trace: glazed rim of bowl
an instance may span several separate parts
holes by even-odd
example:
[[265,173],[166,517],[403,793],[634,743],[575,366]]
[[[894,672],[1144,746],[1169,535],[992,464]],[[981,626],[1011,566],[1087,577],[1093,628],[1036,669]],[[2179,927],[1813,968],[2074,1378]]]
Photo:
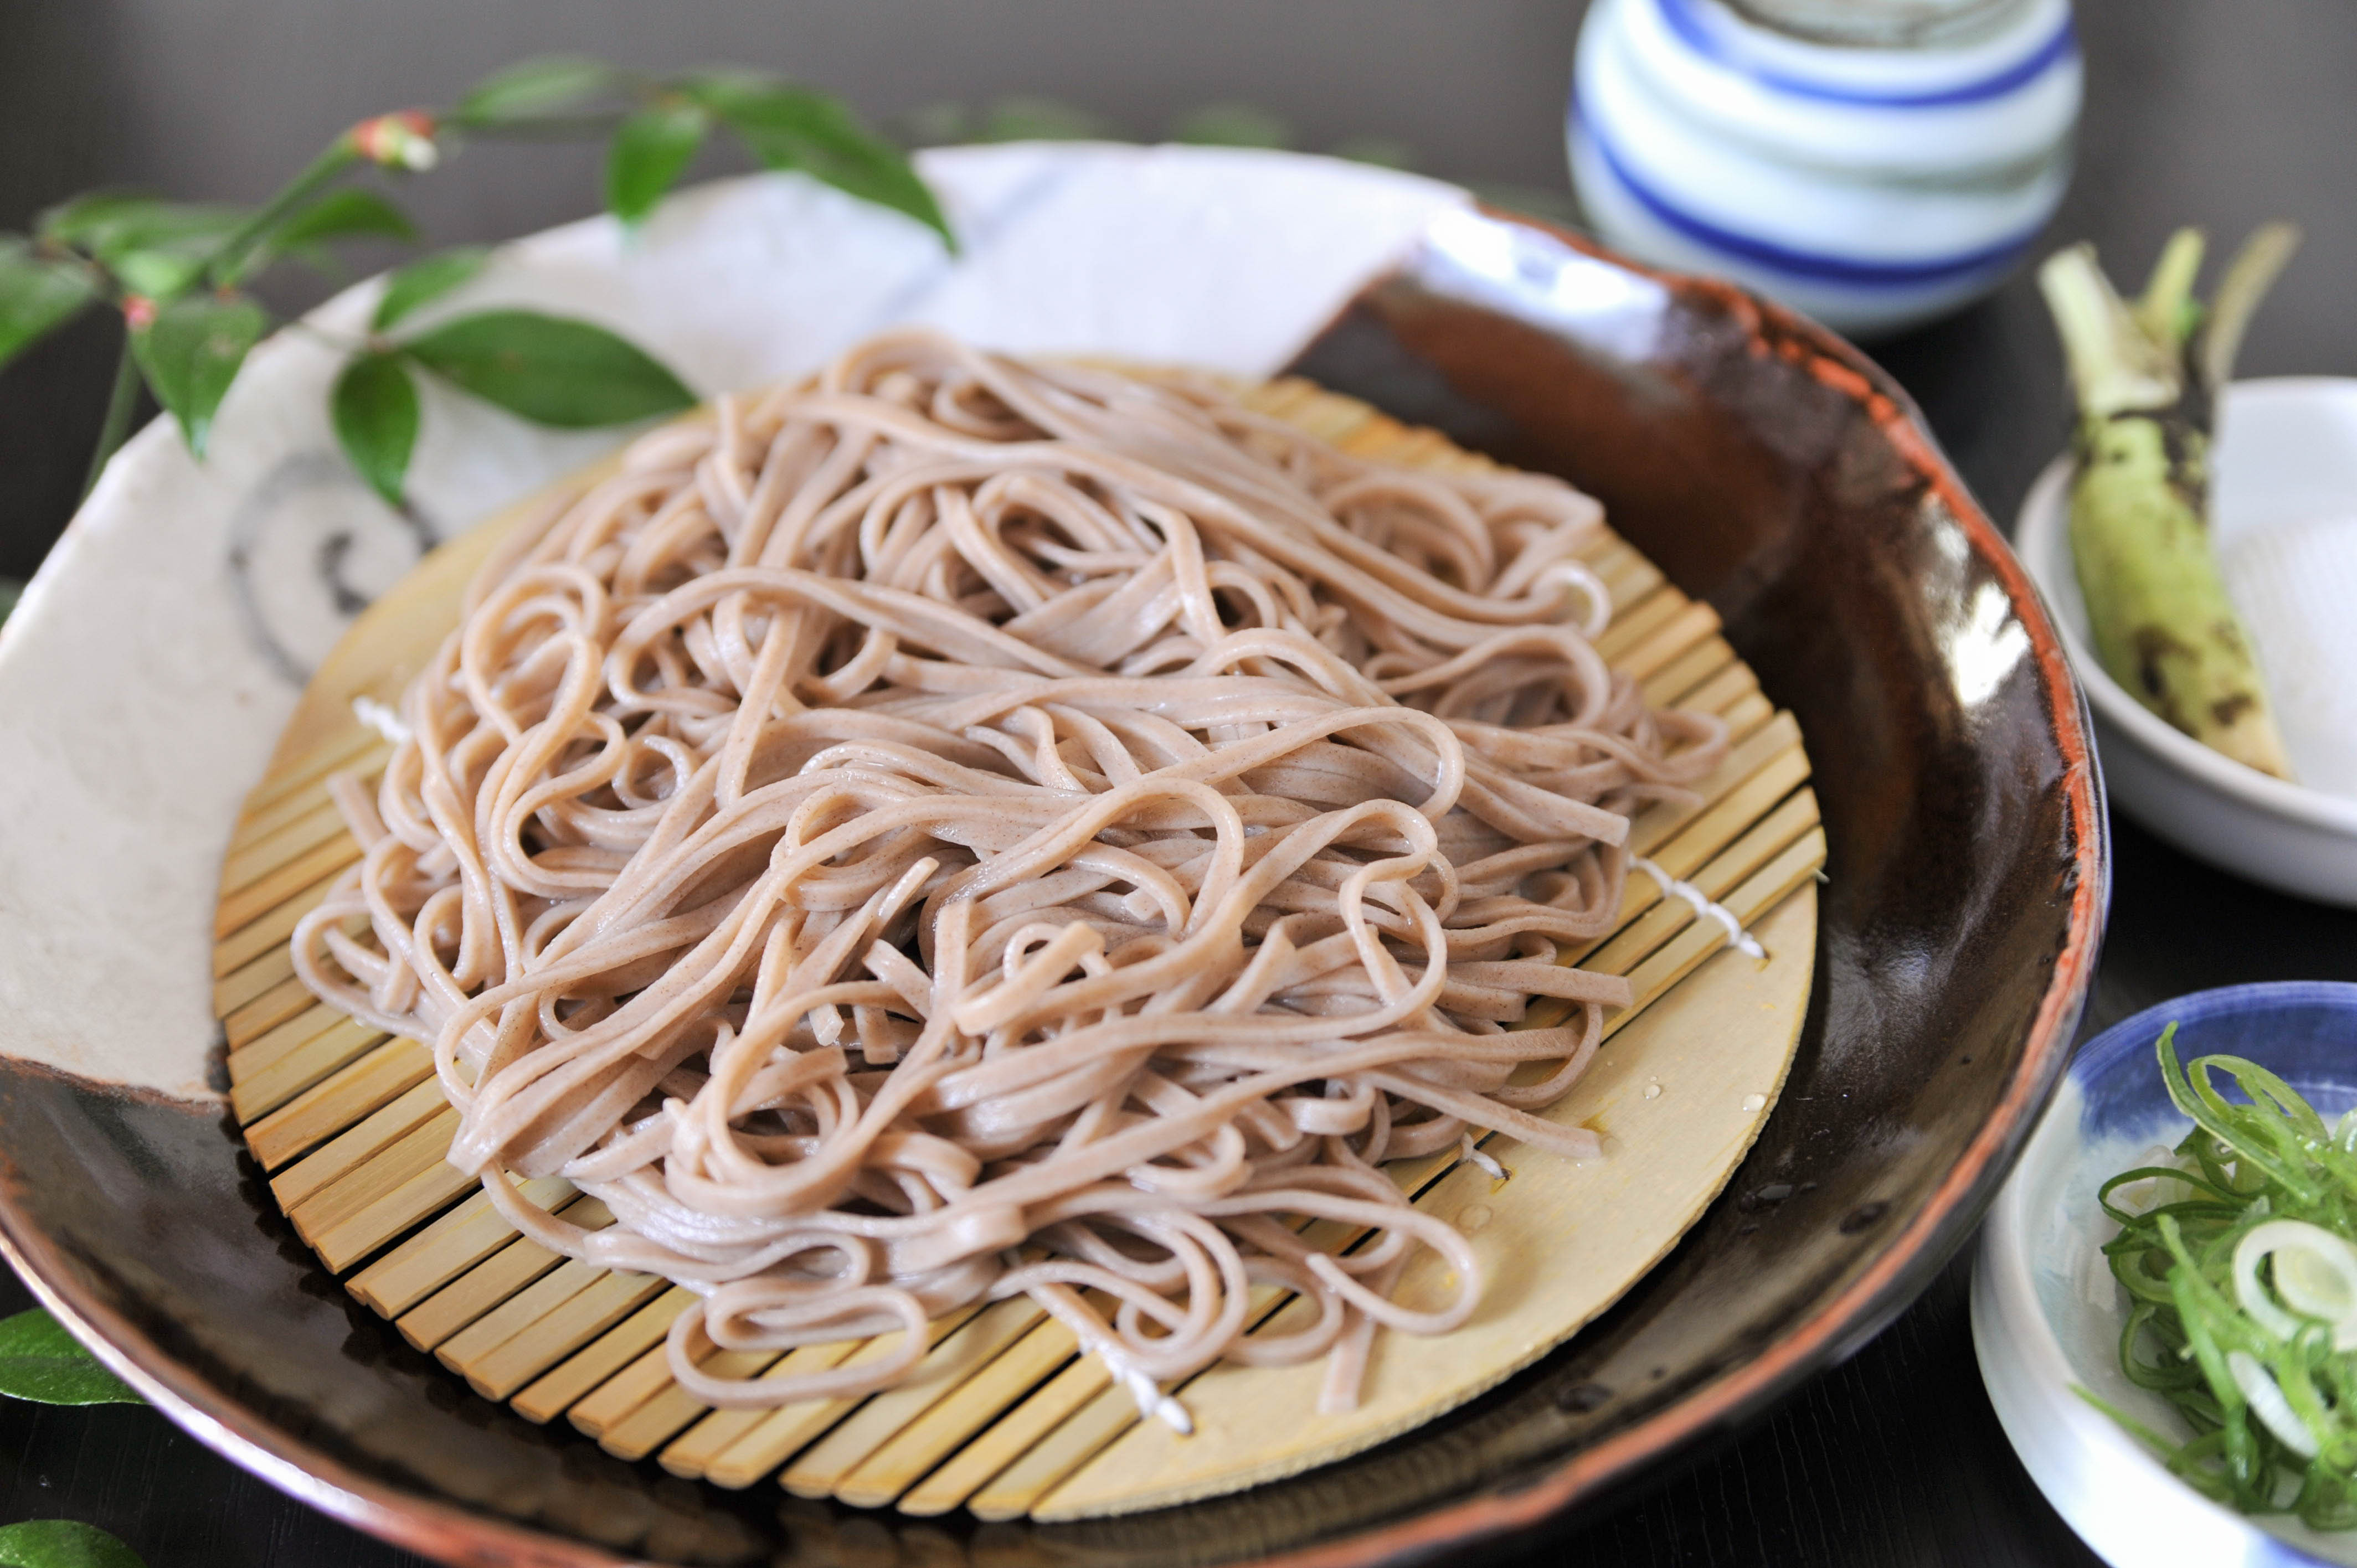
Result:
[[[2029,639],[2035,677],[2066,777],[2061,786],[2072,852],[2069,927],[2026,1033],[2019,1059],[1991,1111],[1922,1206],[1826,1304],[1753,1357],[1668,1406],[1537,1472],[1397,1520],[1256,1560],[1269,1568],[1346,1568],[1421,1557],[1541,1527],[1574,1503],[1631,1480],[1679,1448],[1756,1417],[1809,1374],[1858,1349],[1912,1301],[1981,1219],[2061,1076],[2098,950],[2108,896],[2108,833],[2085,703],[2058,628],[2021,563],[1955,474],[1908,395],[1870,360],[1826,328],[1725,280],[1669,273],[1626,258],[1560,226],[1483,205],[1485,218],[1523,227],[1621,270],[1714,305],[1757,338],[1764,328],[1785,345],[1805,345],[1808,373],[1857,405],[1951,515],[1999,583]],[[76,1284],[67,1262],[0,1190],[0,1251],[44,1305],[73,1327],[103,1362],[191,1434],[290,1495],[395,1544],[447,1561],[515,1568],[573,1568],[642,1562],[367,1476],[245,1408]]]
[[[2203,785],[2287,820],[2357,837],[2357,800],[2272,777],[2226,757],[2180,731],[2139,703],[2107,672],[2065,617],[2054,615],[2050,618],[2096,711],[2132,741]],[[2040,474],[2023,502],[2017,529],[2024,562],[2038,562],[2047,550],[2067,550],[2067,493],[2075,462],[2067,453],[2055,458]],[[2070,583],[2039,581],[2040,590],[2056,596],[2076,590],[2075,578]]]
[[[1990,1273],[2008,1349],[2047,1387],[2069,1387],[2079,1380],[2043,1308],[2029,1272],[2032,1194],[2009,1185],[1991,1210],[1987,1239],[1975,1267]],[[2074,1054],[2074,1060],[2094,1066],[2126,1050],[2149,1063],[2152,1040],[2169,1022],[2181,1026],[2226,1014],[2273,1010],[2280,1005],[2319,1002],[2357,1012],[2357,983],[2274,980],[2213,988],[2151,1006],[2107,1028]],[[2086,1442],[2102,1444],[2106,1451],[2129,1455],[2154,1477],[2165,1479],[2187,1498],[2264,1534],[2263,1525],[2205,1497],[2175,1476],[2140,1443],[2093,1408],[2072,1399],[2068,1418]],[[2308,1562],[2317,1562],[2295,1544],[2269,1535],[2270,1540]]]
[[2226,1014],[2272,1009],[2281,1004],[2325,1004],[2357,1015],[2357,982],[2291,980],[2253,982],[2203,990],[2158,1004],[2108,1026],[2073,1054],[2073,1061],[2085,1060],[2091,1067],[2109,1064],[2101,1060],[2126,1048],[2117,1042],[2142,1035],[2147,1055],[2160,1030],[2173,1021],[2181,1027]]

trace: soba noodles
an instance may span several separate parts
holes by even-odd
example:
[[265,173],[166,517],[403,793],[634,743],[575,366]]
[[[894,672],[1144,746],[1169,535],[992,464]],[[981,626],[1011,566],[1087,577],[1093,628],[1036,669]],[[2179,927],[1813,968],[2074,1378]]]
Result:
[[[471,585],[462,623],[400,703],[405,731],[372,797],[347,778],[335,788],[366,854],[296,932],[296,968],[318,996],[378,1027],[426,1041],[460,1125],[449,1155],[521,1231],[564,1255],[667,1277],[699,1296],[671,1330],[672,1370],[700,1400],[751,1407],[888,1386],[924,1353],[929,1318],[1027,1292],[1136,1389],[1228,1359],[1261,1366],[1330,1355],[1327,1403],[1351,1403],[1377,1327],[1438,1335],[1467,1320],[1482,1288],[1475,1254],[1379,1167],[1492,1129],[1574,1158],[1598,1152],[1593,1133],[1538,1117],[1586,1069],[1625,982],[1558,963],[1556,948],[1606,932],[1619,910],[1630,814],[1699,779],[1725,755],[1717,720],[1654,710],[1594,651],[1608,596],[1579,558],[1600,509],[1560,481],[1522,474],[1448,477],[1359,459],[1243,407],[1211,382],[1015,360],[915,331],[872,339],[802,385],[718,404],[715,419],[642,438],[613,477],[509,540]],[[708,1347],[774,1350],[908,1329],[883,1359],[747,1381],[700,1371]],[[507,1176],[566,1177],[616,1217],[590,1230],[528,1202]],[[1298,1292],[1318,1308],[1305,1327],[1245,1337],[1256,1285]],[[1448,1264],[1445,1297],[1405,1303],[1393,1290],[1419,1248]],[[1565,1022],[1516,1028],[1539,997]]]

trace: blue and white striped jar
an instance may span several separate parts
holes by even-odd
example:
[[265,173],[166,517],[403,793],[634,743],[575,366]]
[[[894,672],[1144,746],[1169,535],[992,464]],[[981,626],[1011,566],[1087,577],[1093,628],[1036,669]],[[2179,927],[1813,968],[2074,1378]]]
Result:
[[1868,336],[1942,315],[1994,288],[2029,249],[2065,193],[2083,73],[2068,0],[1596,0],[1581,31],[1568,132],[1574,179],[1588,216],[1609,244],[1659,265],[1731,276],[1841,330]]

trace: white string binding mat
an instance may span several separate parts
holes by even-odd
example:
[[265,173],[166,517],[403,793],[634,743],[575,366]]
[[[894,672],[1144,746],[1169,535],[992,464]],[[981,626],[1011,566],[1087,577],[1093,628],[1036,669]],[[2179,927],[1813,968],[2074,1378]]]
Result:
[[1508,1179],[1509,1174],[1501,1163],[1480,1148],[1469,1132],[1460,1141],[1459,1156],[1485,1173],[1494,1182],[1501,1182]]
[[[1545,1154],[1595,1157],[1595,1133],[1537,1115],[1578,1080],[1629,982],[1556,961],[1618,924],[1631,816],[1656,800],[1681,800],[1728,755],[1723,720],[1652,707],[1590,644],[1611,606],[1575,555],[1601,524],[1594,501],[1542,476],[1426,472],[1348,456],[1202,383],[1015,361],[913,332],[865,343],[818,376],[642,438],[613,476],[506,538],[470,590],[462,624],[401,699],[402,738],[374,790],[335,790],[363,855],[295,931],[295,967],[313,993],[362,1022],[425,1043],[458,1124],[448,1155],[516,1230],[565,1257],[670,1280],[697,1298],[670,1324],[668,1365],[683,1393],[723,1408],[854,1397],[896,1383],[922,1358],[931,1318],[1024,1294],[1069,1325],[1165,1423],[1187,1418],[1159,1390],[1221,1359],[1272,1367],[1327,1359],[1334,1404],[1351,1402],[1377,1329],[1441,1335],[1467,1322],[1483,1288],[1477,1257],[1451,1223],[1415,1208],[1383,1165],[1501,1131]],[[888,1353],[786,1376],[717,1376],[708,1351],[774,1352],[899,1331]],[[529,1200],[515,1183],[553,1176],[598,1200],[616,1223],[589,1230]],[[1249,1299],[1272,1286],[1314,1307],[1298,1330],[1246,1336]],[[1408,1261],[1427,1252],[1449,1265],[1445,1299],[1393,1299]],[[1568,1004],[1562,1024],[1515,1029],[1535,997]],[[1318,1220],[1365,1240],[1329,1252],[1302,1235]]]
[[411,738],[411,732],[396,710],[388,704],[364,694],[352,698],[351,709],[356,718],[364,725],[390,742],[397,745]]
[[1659,886],[1664,897],[1676,897],[1692,906],[1699,915],[1713,918],[1726,930],[1727,944],[1755,960],[1763,960],[1768,956],[1763,947],[1747,931],[1733,912],[1716,902],[1692,883],[1672,877],[1665,869],[1646,856],[1635,856],[1631,863],[1650,875]]
[[1193,1422],[1183,1405],[1176,1398],[1164,1394],[1157,1382],[1110,1344],[1101,1341],[1090,1348],[1130,1394],[1143,1418],[1159,1421],[1181,1435],[1192,1434]]

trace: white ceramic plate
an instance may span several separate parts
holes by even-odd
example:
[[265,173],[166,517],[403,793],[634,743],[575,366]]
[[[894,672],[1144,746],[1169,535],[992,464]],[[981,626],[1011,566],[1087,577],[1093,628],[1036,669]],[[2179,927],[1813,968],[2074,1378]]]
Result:
[[[257,349],[223,406],[202,465],[159,420],[120,452],[0,631],[0,1052],[92,1079],[208,1100],[210,925],[227,834],[310,671],[358,610],[438,541],[597,457],[632,432],[552,433],[429,386],[405,513],[375,499],[336,451],[325,399],[340,358],[318,335],[283,331]],[[795,176],[752,177],[683,191],[630,237],[600,217],[505,246],[487,272],[434,314],[516,304],[612,324],[708,395],[799,375],[888,324],[919,322],[1017,352],[1079,351],[1265,375],[1281,367],[1368,281],[1469,200],[1457,188],[1364,165],[1239,149],[1046,144],[938,150],[920,160],[963,243],[953,259],[923,227]],[[328,336],[358,337],[380,285],[371,281],[334,299],[312,318]]]
[[[2140,823],[2196,857],[2280,890],[2357,908],[2357,798],[2275,779],[2212,751],[2146,709],[2104,672],[2094,658],[2066,533],[2071,460],[2052,463],[2032,488],[2019,515],[2014,547],[2048,604],[2090,700],[2109,797]],[[2222,538],[2300,524],[2320,517],[2357,515],[2357,379],[2285,378],[2236,383],[2226,391],[2214,460],[2216,527]],[[2297,768],[2305,748],[2319,759],[2345,736],[2303,736],[2298,713],[2279,713]],[[2270,671],[2280,710],[2287,677],[2307,679],[2314,671]]]

